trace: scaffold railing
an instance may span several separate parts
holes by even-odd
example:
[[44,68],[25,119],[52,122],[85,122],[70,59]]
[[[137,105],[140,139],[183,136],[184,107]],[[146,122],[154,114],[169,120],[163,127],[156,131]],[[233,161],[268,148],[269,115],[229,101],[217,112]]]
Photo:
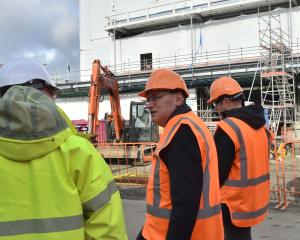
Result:
[[[229,70],[228,65],[235,64],[251,62],[258,62],[260,58],[260,50],[259,46],[254,46],[250,47],[236,48],[231,48],[213,51],[208,51],[204,50],[194,56],[189,53],[183,54],[174,54],[166,56],[161,56],[153,57],[149,62],[153,66],[150,68],[143,68],[140,60],[134,60],[129,59],[125,60],[121,63],[115,65],[108,61],[103,61],[103,64],[108,66],[111,69],[115,69],[115,74],[119,76],[122,75],[131,75],[148,72],[151,72],[152,69],[162,68],[181,69],[187,69],[203,67],[203,68],[213,66],[220,65],[224,65]],[[88,81],[90,77],[90,73],[91,69],[81,69],[81,81]],[[143,65],[147,65],[148,62],[144,62]]]
[[[248,46],[250,47],[235,48],[231,48],[213,51],[208,51],[204,50],[198,54],[193,56],[189,53],[183,54],[172,54],[163,57],[161,56],[154,57],[151,62],[152,64],[152,69],[164,67],[174,69],[180,69],[203,68],[203,73],[204,75],[206,70],[213,66],[224,66],[227,70],[231,69],[231,65],[237,64],[244,64],[256,62],[257,64],[262,58],[266,63],[269,56],[267,52],[261,53],[261,49],[260,46]],[[115,66],[109,60],[104,60],[103,64],[108,66],[111,69],[116,69],[115,76],[128,76],[128,81],[135,81],[130,79],[130,75],[141,74],[151,72],[151,69],[147,70],[145,69],[141,70],[141,64],[140,60],[135,60],[127,59]],[[68,74],[68,80],[66,77],[66,72],[59,72],[51,73],[50,77],[51,77],[59,84],[73,84],[81,82],[90,82],[91,68],[82,69],[80,70],[71,70]],[[300,72],[300,41],[296,40],[292,46],[293,50],[291,54],[287,54],[286,58],[293,57],[293,63],[294,69]],[[259,66],[255,67],[254,71],[258,70]]]
[[136,27],[140,24],[145,24],[149,21],[152,25],[155,20],[159,20],[166,19],[169,21],[173,21],[179,18],[188,18],[190,14],[200,14],[204,16],[221,13],[220,11],[224,12],[244,9],[251,8],[255,7],[259,5],[264,6],[271,4],[278,4],[283,3],[289,1],[287,0],[218,0],[205,0],[201,1],[193,0],[183,0],[179,1],[173,1],[170,3],[159,3],[148,7],[130,11],[121,13],[114,13],[113,15],[105,17],[105,28],[107,31],[111,31],[114,29],[126,26]]

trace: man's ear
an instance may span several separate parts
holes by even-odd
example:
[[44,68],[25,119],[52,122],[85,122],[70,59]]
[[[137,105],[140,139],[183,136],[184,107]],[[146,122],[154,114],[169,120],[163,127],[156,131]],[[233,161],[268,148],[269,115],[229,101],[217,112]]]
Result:
[[176,100],[177,106],[179,106],[183,104],[185,99],[182,93],[181,92],[177,92],[176,95]]

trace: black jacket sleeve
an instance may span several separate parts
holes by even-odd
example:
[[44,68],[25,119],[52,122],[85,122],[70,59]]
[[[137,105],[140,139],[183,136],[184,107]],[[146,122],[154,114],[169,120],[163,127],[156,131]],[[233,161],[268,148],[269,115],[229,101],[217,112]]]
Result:
[[191,236],[197,217],[202,189],[202,183],[203,175],[201,155],[197,140],[192,131],[188,125],[181,125],[173,138],[167,147],[161,151],[160,156],[165,163],[169,171],[172,207],[172,208],[168,230],[166,240],[189,240]]
[[229,173],[233,163],[235,155],[235,147],[233,142],[229,136],[224,132],[222,128],[217,128],[216,132],[214,136],[214,140],[216,145],[218,157],[219,178],[220,185],[221,187],[228,178],[229,174]]
[[136,238],[136,240],[147,240],[143,237],[142,233],[143,227],[142,227],[139,233]]

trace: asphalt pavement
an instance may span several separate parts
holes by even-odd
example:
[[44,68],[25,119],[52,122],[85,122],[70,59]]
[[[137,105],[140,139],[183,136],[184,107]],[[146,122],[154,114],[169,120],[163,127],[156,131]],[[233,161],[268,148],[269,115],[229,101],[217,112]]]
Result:
[[[269,213],[267,219],[263,223],[259,224],[253,228],[252,233],[253,240],[267,239],[274,240],[300,240],[300,207],[294,206],[289,206],[285,211],[276,209],[271,204],[269,208]],[[126,223],[128,235],[128,240],[134,240],[143,225],[145,217],[145,208],[146,204],[144,200],[123,199],[123,203],[125,214]]]

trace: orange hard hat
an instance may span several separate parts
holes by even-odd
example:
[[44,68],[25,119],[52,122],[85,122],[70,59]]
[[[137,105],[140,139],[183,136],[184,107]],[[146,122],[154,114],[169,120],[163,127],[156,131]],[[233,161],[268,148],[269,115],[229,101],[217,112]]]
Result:
[[212,84],[210,88],[210,98],[207,102],[207,103],[211,103],[213,102],[223,95],[234,95],[240,93],[244,92],[243,91],[241,87],[237,81],[232,78],[227,76],[222,76],[224,77],[217,78]]
[[145,87],[144,91],[139,92],[138,95],[142,97],[146,97],[148,92],[151,90],[161,90],[165,89],[172,90],[179,89],[177,90],[182,90],[186,97],[190,96],[186,85],[184,81],[181,77],[180,75],[173,71],[168,69],[157,69],[152,72],[145,86]]

